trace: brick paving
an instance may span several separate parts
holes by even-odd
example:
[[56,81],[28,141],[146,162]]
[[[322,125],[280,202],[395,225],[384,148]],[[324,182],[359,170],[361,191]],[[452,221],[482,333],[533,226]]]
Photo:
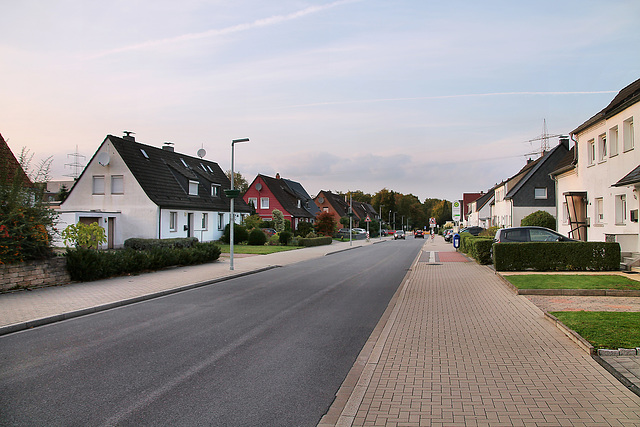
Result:
[[[458,425],[515,426],[602,425],[607,426],[640,425],[640,397],[631,392],[561,332],[545,319],[541,310],[523,296],[514,295],[490,269],[471,262],[428,263],[422,255],[409,275],[383,331],[378,338],[338,419],[321,421],[320,425],[359,426],[435,426]],[[425,246],[424,250],[432,252],[437,248]]]

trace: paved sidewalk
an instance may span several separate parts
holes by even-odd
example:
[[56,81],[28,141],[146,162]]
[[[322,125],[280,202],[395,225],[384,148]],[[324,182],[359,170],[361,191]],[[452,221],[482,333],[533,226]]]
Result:
[[441,248],[424,246],[422,255],[414,265],[386,321],[381,321],[382,331],[376,331],[354,367],[357,375],[349,375],[337,397],[336,402],[319,426],[353,426],[533,425],[603,425],[607,426],[640,425],[640,397],[631,392],[545,318],[542,311],[524,296],[515,295],[490,269],[471,262],[446,262],[444,257],[425,256],[423,251],[434,252]]
[[334,242],[330,245],[249,257],[238,254],[234,255],[234,271],[229,271],[229,258],[227,254],[214,263],[193,266],[173,268],[151,273],[87,282],[0,294],[0,335],[119,306],[238,276],[294,263],[346,250],[355,249],[360,246],[384,242],[386,238],[348,242]]

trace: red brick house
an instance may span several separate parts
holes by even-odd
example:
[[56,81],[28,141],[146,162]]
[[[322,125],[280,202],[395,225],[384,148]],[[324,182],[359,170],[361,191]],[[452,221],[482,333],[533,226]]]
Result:
[[[343,196],[327,191],[320,191],[314,200],[317,206],[324,212],[328,212],[332,214],[337,224],[340,224],[340,219],[348,215],[349,209],[349,203]],[[352,201],[352,207],[354,215],[354,226],[364,228],[366,223],[365,222],[367,215],[372,219],[378,219],[379,215],[371,205],[363,202]]]
[[17,174],[18,179],[22,180],[24,185],[28,187],[33,187],[34,185],[25,172],[4,139],[0,133],[0,177],[4,182],[2,183],[12,183]]
[[295,181],[281,178],[278,173],[275,178],[260,174],[259,173],[253,181],[243,196],[243,200],[249,205],[253,205],[258,215],[264,220],[273,220],[272,213],[274,209],[280,210],[283,214],[285,220],[289,220],[291,224],[292,230],[296,230],[300,222],[315,222],[316,214],[320,212],[318,208],[301,184]]

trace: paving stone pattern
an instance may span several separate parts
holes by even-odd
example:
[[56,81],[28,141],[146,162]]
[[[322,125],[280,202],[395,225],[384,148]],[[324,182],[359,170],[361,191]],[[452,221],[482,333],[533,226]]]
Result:
[[640,398],[627,389],[543,317],[543,313],[524,297],[513,294],[488,268],[472,263],[449,262],[438,265],[418,262],[388,323],[388,334],[378,357],[372,356],[356,388],[364,391],[353,417],[343,416],[337,425],[378,426],[415,426],[476,425],[499,426],[534,425],[538,426],[589,425],[619,426],[640,425]]

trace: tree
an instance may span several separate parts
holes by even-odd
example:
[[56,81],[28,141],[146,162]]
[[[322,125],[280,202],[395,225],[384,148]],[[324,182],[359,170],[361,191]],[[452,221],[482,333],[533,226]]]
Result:
[[[53,254],[51,246],[52,235],[56,232],[53,225],[58,215],[47,206],[44,196],[44,191],[50,173],[51,157],[41,162],[35,171],[30,170],[30,164],[33,157],[24,147],[17,164],[14,168],[11,162],[4,162],[0,167],[0,264],[7,264],[21,262],[28,260],[47,258]],[[30,177],[34,185],[24,175]]]
[[274,229],[279,233],[285,230],[284,216],[282,212],[283,211],[277,210],[279,209],[274,209],[272,212],[273,221],[274,225]]
[[66,227],[62,234],[65,244],[70,243],[75,247],[97,250],[101,244],[106,243],[107,239],[105,229],[96,222],[89,225],[83,223],[73,224]]
[[337,226],[335,219],[331,213],[327,212],[321,212],[317,215],[315,227],[318,233],[322,234],[326,236],[333,236],[336,230]]
[[[244,178],[240,172],[238,172],[234,171],[234,189],[235,189],[239,190],[241,195],[245,193],[248,189],[249,188],[249,184],[245,178]],[[228,170],[224,173],[231,182],[231,172],[232,171]]]
[[556,219],[549,213],[545,211],[539,210],[527,216],[521,220],[521,226],[538,226],[556,230]]

